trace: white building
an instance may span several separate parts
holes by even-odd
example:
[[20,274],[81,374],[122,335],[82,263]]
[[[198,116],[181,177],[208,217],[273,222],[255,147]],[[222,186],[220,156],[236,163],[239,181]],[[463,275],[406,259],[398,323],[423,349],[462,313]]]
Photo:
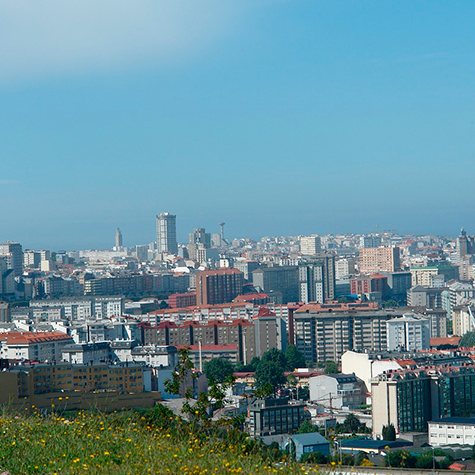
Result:
[[97,319],[108,318],[115,316],[121,316],[124,312],[124,301],[123,297],[116,296],[108,297],[75,297],[52,300],[34,300],[30,301],[30,308],[34,309],[43,308],[63,309],[65,318],[69,320],[89,320],[93,318]]
[[336,280],[341,280],[350,275],[355,274],[356,270],[356,263],[355,259],[343,258],[335,261],[335,276]]
[[315,234],[311,236],[302,236],[300,239],[300,250],[302,254],[307,255],[315,255],[321,251],[321,238]]
[[435,420],[428,423],[429,443],[432,446],[459,445],[468,445],[473,446],[475,442],[475,418],[453,417],[444,418]]
[[321,375],[309,378],[310,400],[327,407],[331,407],[336,409],[349,408],[354,408],[360,405],[366,404],[366,387],[364,382],[353,374],[333,374],[329,375]]
[[342,373],[347,374],[354,374],[359,378],[365,382],[367,388],[370,389],[370,380],[390,370],[397,370],[402,368],[395,360],[378,358],[372,356],[367,353],[360,353],[352,351],[346,351],[341,358],[341,365]]
[[62,349],[73,341],[70,335],[58,332],[9,332],[0,334],[0,358],[35,361],[43,362],[56,360],[60,361],[62,357]]
[[430,319],[419,315],[411,314],[405,314],[401,317],[393,319],[386,322],[387,328],[387,334],[388,350],[391,351],[397,350],[412,351],[427,349],[430,347]]

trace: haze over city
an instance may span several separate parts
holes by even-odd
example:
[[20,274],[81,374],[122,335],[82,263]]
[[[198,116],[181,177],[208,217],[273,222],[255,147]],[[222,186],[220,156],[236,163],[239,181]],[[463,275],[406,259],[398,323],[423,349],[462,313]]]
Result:
[[0,30],[0,115],[2,224],[0,240],[14,239],[29,247],[60,249],[108,248],[117,225],[122,228],[127,246],[154,240],[154,215],[167,209],[177,215],[178,240],[185,242],[189,230],[200,225],[218,233],[218,223],[226,220],[229,237],[351,232],[369,233],[392,228],[401,233],[457,235],[462,224],[470,231],[473,212],[474,133],[473,58],[475,39],[472,20],[475,8],[472,2],[284,1],[115,1],[68,3],[52,0],[41,3],[0,1],[4,26]]

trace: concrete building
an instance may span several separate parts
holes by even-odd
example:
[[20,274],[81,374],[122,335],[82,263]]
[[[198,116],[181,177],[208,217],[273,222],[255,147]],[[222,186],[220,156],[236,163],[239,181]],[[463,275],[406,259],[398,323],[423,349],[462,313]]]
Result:
[[275,267],[261,268],[253,271],[252,275],[253,285],[263,292],[275,297],[275,303],[280,304],[291,302],[297,302],[299,299],[299,275],[297,266],[273,266]]
[[387,311],[381,310],[315,313],[309,310],[305,306],[294,312],[294,326],[295,344],[299,350],[305,357],[307,361],[314,363],[328,361],[338,362],[344,352],[349,350],[366,351],[385,351],[387,347],[387,329],[386,322],[392,318],[403,315],[401,311]]
[[6,302],[0,301],[0,323],[4,323],[11,322],[11,315],[10,306],[8,302]]
[[372,248],[361,248],[359,251],[358,269],[361,274],[369,275],[384,272],[396,272],[400,270],[400,249],[397,247],[374,247]]
[[120,228],[117,228],[115,238],[115,248],[119,250],[123,245],[123,241],[122,234]]
[[124,314],[124,301],[123,297],[115,296],[97,297],[80,297],[64,298],[53,300],[34,300],[30,301],[29,305],[31,309],[40,308],[44,309],[49,308],[63,308],[65,319],[72,320],[84,320],[108,318]]
[[21,243],[7,242],[0,245],[0,256],[6,256],[7,264],[7,268],[13,270],[15,277],[22,275],[23,271],[23,252]]
[[304,412],[305,404],[289,404],[288,398],[268,398],[266,399],[256,399],[251,402],[249,406],[249,433],[254,437],[260,437],[269,435],[286,434],[294,433],[307,418]]
[[442,308],[442,295],[445,289],[441,288],[433,288],[425,287],[420,285],[416,285],[407,291],[407,302],[408,306],[413,307],[420,307],[438,309]]
[[381,375],[371,381],[373,425],[373,434],[381,437],[383,425],[393,424],[398,433],[409,432],[427,432],[429,422],[443,417],[461,417],[467,414],[471,414],[475,409],[475,401],[472,388],[475,387],[475,369],[473,365],[465,366],[446,365],[437,367],[431,366],[422,369],[393,371]]
[[265,308],[261,308],[257,316],[253,318],[255,329],[255,340],[256,356],[260,357],[267,351],[273,348],[276,348],[284,352],[287,345],[287,334],[285,321],[269,310]]
[[178,249],[176,235],[176,216],[166,212],[156,216],[157,232],[157,249],[159,253],[178,254]]
[[234,268],[223,268],[223,269],[203,271],[198,274],[196,281],[196,299],[197,305],[212,305],[232,302],[234,298],[241,294],[244,281],[243,273]]
[[473,446],[475,443],[475,417],[447,417],[428,422],[429,443],[432,447],[452,445],[466,445]]
[[377,248],[381,246],[382,244],[382,240],[381,236],[377,235],[364,235],[360,237],[359,243],[359,247],[362,248]]
[[356,273],[356,263],[355,259],[351,258],[341,258],[335,261],[335,279],[338,280],[345,278]]
[[366,387],[369,391],[371,387],[371,380],[383,373],[392,370],[398,370],[402,367],[393,359],[385,359],[376,354],[365,353],[350,351],[346,351],[341,358],[341,371],[345,374],[353,374],[359,378],[365,383]]
[[458,267],[454,266],[446,265],[435,265],[437,266],[415,267],[411,267],[410,270],[412,278],[412,286],[421,286],[430,288],[434,287],[433,282],[434,278],[438,276],[444,275],[446,281],[453,279],[458,279]]
[[430,322],[429,318],[413,314],[405,314],[401,317],[392,319],[386,322],[387,328],[388,351],[394,351],[398,350],[407,351],[416,351],[430,348]]
[[302,434],[296,434],[286,437],[284,442],[280,444],[283,450],[288,450],[290,454],[294,454],[297,461],[300,461],[305,454],[320,452],[324,455],[330,455],[330,443],[322,435],[317,432]]
[[252,272],[260,267],[259,262],[254,260],[242,259],[236,259],[234,262],[234,267],[242,272],[243,272],[245,281],[252,281]]
[[62,349],[67,345],[73,342],[72,337],[64,333],[56,332],[9,332],[7,333],[0,333],[0,357],[6,359],[36,361],[42,362],[49,361],[60,361],[62,357]]
[[315,302],[322,303],[334,300],[335,296],[335,261],[334,256],[328,253],[321,253],[310,261],[301,263],[298,267],[299,285],[299,301],[306,303]]
[[300,252],[304,255],[312,256],[317,254],[321,252],[321,238],[315,234],[311,236],[304,236],[300,237]]
[[358,406],[365,404],[367,398],[366,394],[367,390],[364,381],[353,374],[330,374],[316,376],[309,379],[310,400],[326,407],[331,407],[339,410],[344,409],[354,409]]

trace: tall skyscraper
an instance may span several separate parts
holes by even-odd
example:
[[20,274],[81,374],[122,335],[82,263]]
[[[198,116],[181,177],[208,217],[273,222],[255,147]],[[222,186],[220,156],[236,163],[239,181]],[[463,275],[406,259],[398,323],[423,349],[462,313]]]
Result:
[[20,276],[23,272],[23,253],[21,244],[13,242],[9,242],[0,244],[0,256],[6,256],[8,269],[13,269],[15,276]]
[[120,248],[123,246],[123,242],[122,235],[120,228],[117,228],[116,234],[115,237],[115,246],[116,248]]
[[157,247],[159,253],[165,253],[176,254],[178,253],[178,249],[176,237],[176,216],[166,212],[156,216],[157,228]]

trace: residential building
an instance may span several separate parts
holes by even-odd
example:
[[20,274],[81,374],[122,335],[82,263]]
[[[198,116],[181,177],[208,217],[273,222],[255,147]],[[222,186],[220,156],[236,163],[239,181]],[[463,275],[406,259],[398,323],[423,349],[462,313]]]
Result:
[[358,406],[365,404],[367,398],[366,394],[367,390],[364,381],[353,374],[329,374],[316,376],[309,379],[310,400],[318,404],[336,409],[354,409]]
[[7,323],[11,321],[11,317],[10,304],[7,302],[0,301],[0,323]]
[[234,261],[234,267],[242,272],[243,272],[245,281],[252,281],[252,272],[260,267],[259,262],[257,261],[245,259],[238,259]]
[[36,361],[42,362],[49,361],[60,361],[62,356],[62,351],[65,346],[70,344],[74,341],[71,336],[60,332],[8,332],[6,333],[0,333],[0,357],[6,359]]
[[6,256],[7,264],[7,269],[12,269],[15,277],[22,275],[23,271],[23,252],[21,243],[11,242],[7,242],[0,245],[0,256]]
[[176,216],[166,212],[156,216],[157,228],[157,244],[158,252],[161,253],[178,254],[178,249],[176,235]]
[[253,271],[252,274],[253,285],[260,291],[264,292],[271,296],[275,296],[275,303],[281,304],[291,302],[297,302],[299,299],[299,275],[297,266],[273,266],[275,267],[260,268]]
[[321,238],[315,234],[311,236],[304,236],[300,237],[300,252],[304,255],[315,255],[321,252]]
[[387,328],[387,334],[388,350],[393,351],[397,350],[404,351],[416,351],[430,348],[430,319],[421,315],[409,314],[405,313],[402,317],[391,319],[386,322]]
[[349,350],[366,351],[384,351],[387,347],[387,332],[386,321],[398,316],[402,316],[403,311],[393,310],[372,310],[340,312],[327,312],[323,313],[313,312],[304,306],[294,312],[294,326],[295,344],[299,350],[305,357],[307,361],[314,363],[328,361],[338,362],[344,352]]
[[445,289],[441,288],[433,288],[425,287],[420,285],[416,285],[407,291],[407,305],[411,307],[420,307],[438,309],[442,308],[442,295]]
[[254,318],[256,356],[260,357],[267,351],[273,348],[276,348],[285,352],[287,344],[287,334],[285,321],[267,308],[262,307],[259,311],[258,315]]
[[458,279],[458,267],[444,264],[439,265],[420,267],[411,267],[410,270],[412,278],[412,286],[421,286],[430,288],[434,287],[434,279],[435,277],[443,275],[446,281],[453,279]]
[[195,292],[189,292],[187,293],[179,293],[173,294],[169,296],[168,301],[169,308],[180,308],[192,306],[196,306],[197,301]]
[[234,268],[223,268],[223,269],[203,271],[198,274],[196,281],[196,299],[197,305],[212,305],[232,302],[234,298],[241,294],[244,282],[243,273]]
[[368,391],[371,387],[371,379],[372,379],[387,371],[401,369],[401,366],[393,359],[381,357],[381,353],[377,354],[377,353],[372,354],[365,352],[346,351],[341,358],[341,371],[345,374],[353,374],[362,380],[365,384]]
[[338,280],[345,278],[356,273],[356,263],[355,259],[351,258],[341,258],[335,261],[335,279]]
[[298,267],[299,283],[299,301],[306,303],[315,302],[322,303],[334,300],[335,296],[335,260],[333,255],[328,253],[321,253],[310,261],[301,263]]
[[361,248],[359,251],[359,255],[358,268],[360,273],[368,275],[384,272],[396,272],[400,270],[400,251],[399,247],[374,247],[370,248]]

